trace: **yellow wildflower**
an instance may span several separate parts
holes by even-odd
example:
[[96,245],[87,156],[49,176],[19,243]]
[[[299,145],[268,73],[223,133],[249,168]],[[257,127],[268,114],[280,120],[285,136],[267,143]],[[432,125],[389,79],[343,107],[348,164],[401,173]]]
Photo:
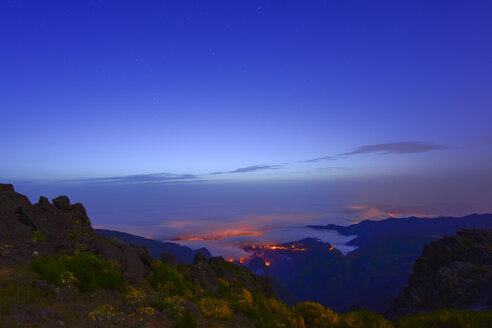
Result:
[[152,307],[146,306],[148,307],[143,307],[139,308],[134,312],[131,315],[130,313],[130,318],[134,318],[138,320],[139,321],[143,321],[157,314],[157,311]]
[[115,313],[115,308],[108,304],[107,305],[103,305],[98,307],[93,311],[89,314],[89,318],[93,321],[100,321],[109,320],[113,318],[116,314]]
[[75,284],[79,281],[74,275],[74,274],[69,271],[64,271],[60,276],[60,281],[62,285],[71,288],[75,288]]
[[142,302],[147,297],[146,293],[142,289],[136,288],[130,285],[128,286],[127,286],[123,295],[123,297],[126,303],[131,304]]

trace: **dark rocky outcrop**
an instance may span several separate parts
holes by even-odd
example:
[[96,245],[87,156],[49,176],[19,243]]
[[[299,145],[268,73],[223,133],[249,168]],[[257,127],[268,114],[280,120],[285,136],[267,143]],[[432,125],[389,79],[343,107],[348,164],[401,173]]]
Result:
[[153,260],[146,248],[139,246],[133,246],[112,242],[96,233],[91,226],[90,220],[82,204],[70,204],[68,197],[63,196],[53,199],[53,205],[44,197],[40,197],[39,203],[32,205],[26,196],[16,193],[12,185],[8,184],[0,184],[0,267],[12,267],[18,264],[28,264],[34,256],[49,256],[56,253],[69,254],[83,250],[91,251],[109,260],[117,262],[125,275],[132,281],[138,281],[146,275]]
[[445,308],[466,309],[479,309],[492,308],[492,230],[474,230],[464,229],[457,232],[455,237],[445,237],[437,241],[424,246],[423,253],[417,260],[413,268],[413,273],[409,276],[408,283],[398,298],[392,301],[386,315],[392,318],[396,318],[417,313],[429,312]]

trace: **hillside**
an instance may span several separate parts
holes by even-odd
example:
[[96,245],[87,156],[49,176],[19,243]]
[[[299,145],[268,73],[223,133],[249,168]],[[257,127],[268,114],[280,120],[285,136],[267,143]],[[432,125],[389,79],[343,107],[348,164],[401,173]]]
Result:
[[[289,306],[273,297],[273,286],[267,277],[254,274],[250,269],[226,261],[220,257],[209,259],[199,251],[191,264],[177,262],[171,254],[165,252],[160,259],[154,259],[145,247],[126,245],[117,241],[107,239],[94,231],[82,205],[70,203],[67,197],[61,196],[50,201],[42,197],[37,204],[32,205],[26,197],[15,192],[12,186],[0,184],[0,327],[172,327],[176,328],[217,327],[297,328],[390,327],[402,328],[420,326],[487,327],[492,319],[492,311],[477,312],[446,310],[422,316],[405,317],[393,322],[376,313],[363,310],[340,314],[315,302],[308,301]],[[320,245],[337,257],[342,255],[326,245]],[[304,240],[308,247],[316,245],[316,240]]]

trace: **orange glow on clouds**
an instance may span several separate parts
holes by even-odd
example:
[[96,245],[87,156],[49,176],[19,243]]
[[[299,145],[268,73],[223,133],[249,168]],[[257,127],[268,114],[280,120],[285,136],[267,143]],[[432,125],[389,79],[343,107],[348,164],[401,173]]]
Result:
[[249,245],[245,247],[247,248],[251,248],[255,250],[279,250],[298,251],[305,251],[309,250],[307,248],[299,247],[297,246],[302,246],[302,244],[300,243],[295,243],[297,244],[292,244],[290,247],[277,245],[268,245],[270,244],[264,245]]
[[[185,219],[178,221],[166,221],[161,223],[166,234],[158,240],[173,242],[195,249],[205,247],[215,256],[222,256],[240,264],[242,256],[244,264],[252,256],[258,255],[263,258],[262,253],[271,251],[278,252],[292,252],[307,251],[308,249],[300,243],[291,243],[308,237],[315,238],[337,245],[337,249],[356,236],[342,236],[336,232],[326,231],[318,231],[302,226],[305,223],[312,223],[317,217],[309,213],[296,213],[294,214],[252,215],[242,217],[238,219],[209,218],[195,219]],[[296,227],[292,227],[295,222]]]
[[399,211],[391,210],[385,210],[375,207],[366,206],[360,205],[351,205],[346,208],[353,210],[357,213],[360,220],[354,221],[355,224],[367,219],[374,220],[381,220],[389,218],[387,217],[393,218],[406,217],[410,216],[421,217],[434,217],[430,214],[421,213],[417,213],[414,209],[403,208]]
[[266,232],[264,231],[252,231],[230,230],[221,230],[223,231],[210,232],[202,237],[191,237],[185,236],[179,237],[175,240],[198,241],[209,241],[218,240],[229,237],[234,237],[247,236],[254,237],[262,235]]

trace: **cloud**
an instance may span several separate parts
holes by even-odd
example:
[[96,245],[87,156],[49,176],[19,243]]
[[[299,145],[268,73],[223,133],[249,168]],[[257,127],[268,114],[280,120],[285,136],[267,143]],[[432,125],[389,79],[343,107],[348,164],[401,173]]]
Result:
[[292,226],[294,227],[278,227],[263,231],[257,234],[249,234],[245,233],[241,234],[227,235],[217,239],[210,239],[198,237],[171,241],[195,249],[203,247],[207,248],[215,256],[220,255],[229,258],[239,259],[240,257],[249,258],[252,254],[247,252],[243,249],[245,245],[258,244],[278,244],[299,241],[305,238],[314,238],[324,242],[329,242],[345,254],[347,254],[357,248],[346,244],[357,235],[345,236],[334,230],[318,230],[307,227]]
[[216,172],[210,173],[211,175],[226,174],[245,173],[254,172],[262,170],[269,170],[278,169],[283,167],[283,165],[252,165],[254,166],[250,166],[236,169],[231,171],[221,172]]
[[449,147],[440,144],[436,144],[424,142],[414,141],[407,141],[405,142],[401,142],[378,144],[360,146],[351,151],[339,154],[335,156],[326,156],[310,159],[303,161],[304,162],[310,163],[328,160],[336,160],[342,157],[360,154],[377,153],[382,155],[391,154],[401,154],[420,153],[438,150],[442,150],[449,149]]
[[335,160],[338,158],[335,156],[324,156],[322,157],[315,158],[313,159],[309,159],[302,162],[312,163],[327,160]]
[[[244,250],[244,245],[257,244],[275,244],[301,240],[308,237],[316,238],[324,242],[329,242],[345,253],[352,251],[355,247],[347,246],[346,243],[357,236],[344,236],[335,231],[317,230],[306,227],[305,224],[318,220],[321,214],[307,213],[285,213],[282,214],[246,215],[233,220],[212,218],[166,221],[161,223],[162,234],[154,235],[154,239],[174,242],[196,249],[203,247],[207,248],[214,255],[219,255],[229,258],[239,259],[241,257],[247,258],[252,255]],[[156,231],[161,230],[156,227]]]
[[195,181],[198,177],[192,174],[184,174],[162,173],[157,173],[153,174],[145,174],[131,175],[110,177],[90,178],[86,178],[67,180],[62,181],[65,182],[75,182],[98,183],[138,183],[161,182],[189,181],[191,180]]
[[343,153],[339,155],[345,156],[368,153],[391,154],[398,154],[421,153],[431,151],[449,149],[449,147],[442,145],[423,142],[412,141],[402,142],[379,144],[361,146],[349,152]]

